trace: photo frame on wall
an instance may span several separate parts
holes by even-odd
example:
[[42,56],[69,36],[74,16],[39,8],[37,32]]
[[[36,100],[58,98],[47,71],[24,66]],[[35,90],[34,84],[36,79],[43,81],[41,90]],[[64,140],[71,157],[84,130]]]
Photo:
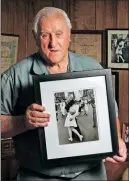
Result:
[[113,93],[114,97],[117,103],[119,109],[119,72],[112,72],[112,79]]
[[[118,148],[118,143],[117,138],[115,108],[112,89],[111,90],[112,81],[111,70],[106,69],[102,70],[98,70],[60,74],[33,76],[36,103],[46,106],[46,112],[50,113],[51,117],[48,127],[42,128],[38,128],[39,136],[41,157],[42,163],[44,167],[57,164],[60,165],[80,162],[92,160],[96,159],[100,159],[117,154]],[[75,133],[73,136],[73,132]]]
[[107,49],[107,66],[108,68],[123,69],[128,69],[129,67],[129,29],[106,29],[106,33]]
[[103,31],[95,30],[72,30],[71,33],[71,41],[70,45],[69,50],[75,53],[77,53],[81,55],[86,55],[91,57],[95,59],[101,64],[103,64],[102,59],[103,61]]
[[5,71],[11,66],[17,62],[17,58],[18,46],[18,42],[19,36],[17,35],[6,34],[2,34],[1,37],[1,71],[3,72]]

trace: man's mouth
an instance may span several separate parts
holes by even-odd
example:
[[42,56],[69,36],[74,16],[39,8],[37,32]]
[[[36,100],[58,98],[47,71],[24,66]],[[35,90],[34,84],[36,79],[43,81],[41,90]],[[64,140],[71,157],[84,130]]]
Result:
[[58,52],[60,50],[49,50],[52,52]]

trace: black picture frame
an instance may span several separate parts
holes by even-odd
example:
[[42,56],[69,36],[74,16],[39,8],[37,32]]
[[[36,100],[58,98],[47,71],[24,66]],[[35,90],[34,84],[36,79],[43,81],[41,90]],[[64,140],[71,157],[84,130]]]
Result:
[[119,107],[119,72],[116,72],[112,71],[112,77],[113,91],[114,97],[117,103],[118,109]]
[[107,64],[107,68],[118,69],[129,69],[129,29],[106,29],[106,54]]
[[[101,70],[97,70],[80,72],[76,72],[61,74],[40,75],[40,76],[35,75],[33,76],[35,96],[36,103],[41,105],[45,105],[46,109],[46,112],[51,112],[51,118],[49,126],[44,128],[36,128],[38,129],[40,145],[40,151],[41,159],[43,167],[48,167],[54,165],[61,165],[74,164],[80,162],[87,162],[92,160],[96,160],[104,158],[108,156],[112,156],[118,154],[118,145],[116,123],[115,105],[114,103],[112,87],[112,77],[110,69],[105,69]],[[94,93],[94,99],[96,114],[98,135],[98,139],[86,141],[86,140],[75,142],[77,143],[71,143],[67,144],[67,143],[60,144],[59,139],[59,128],[57,124],[59,123],[56,118],[55,99],[55,93],[68,92],[66,93],[73,92],[77,92],[81,90],[88,90],[86,91],[93,90],[90,92]],[[63,133],[63,128],[62,128],[60,136],[65,137],[67,133]],[[86,123],[84,122],[84,127],[86,127]],[[92,131],[95,129],[91,126]],[[82,119],[82,121],[88,120],[86,119]],[[86,133],[84,128],[83,133]],[[87,94],[91,96],[89,92]],[[84,138],[86,135],[84,134]]]
[[98,61],[102,66],[104,62],[103,61],[103,31],[101,30],[71,30],[71,40],[69,48],[69,50],[73,52],[81,55],[85,55],[89,56],[93,58],[97,61]]

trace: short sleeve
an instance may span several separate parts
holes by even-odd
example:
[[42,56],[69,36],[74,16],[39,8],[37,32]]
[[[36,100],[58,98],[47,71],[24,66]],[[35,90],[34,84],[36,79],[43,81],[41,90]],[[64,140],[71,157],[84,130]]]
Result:
[[13,96],[14,95],[13,92],[14,92],[13,89],[13,81],[11,77],[12,76],[10,76],[5,73],[4,72],[1,76],[1,114],[4,115],[11,115],[13,111],[13,99],[14,101]]

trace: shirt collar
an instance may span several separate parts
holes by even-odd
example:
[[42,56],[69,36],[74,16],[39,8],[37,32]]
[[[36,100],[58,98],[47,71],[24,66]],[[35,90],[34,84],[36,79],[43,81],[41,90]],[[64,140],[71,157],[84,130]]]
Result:
[[45,65],[45,61],[40,55],[38,51],[34,56],[33,61],[33,68],[32,66],[33,73],[39,75],[48,74],[48,71]]
[[[32,67],[34,74],[41,75],[45,74],[46,75],[50,73],[48,71],[45,64],[45,61],[40,55],[38,51],[34,56],[33,63],[33,69]],[[68,52],[69,62],[68,68],[68,72],[74,72],[78,69],[76,68],[80,65],[76,62],[75,54],[71,52]]]
[[82,70],[80,62],[78,61],[77,54],[70,52],[69,53],[69,72],[74,72]]

